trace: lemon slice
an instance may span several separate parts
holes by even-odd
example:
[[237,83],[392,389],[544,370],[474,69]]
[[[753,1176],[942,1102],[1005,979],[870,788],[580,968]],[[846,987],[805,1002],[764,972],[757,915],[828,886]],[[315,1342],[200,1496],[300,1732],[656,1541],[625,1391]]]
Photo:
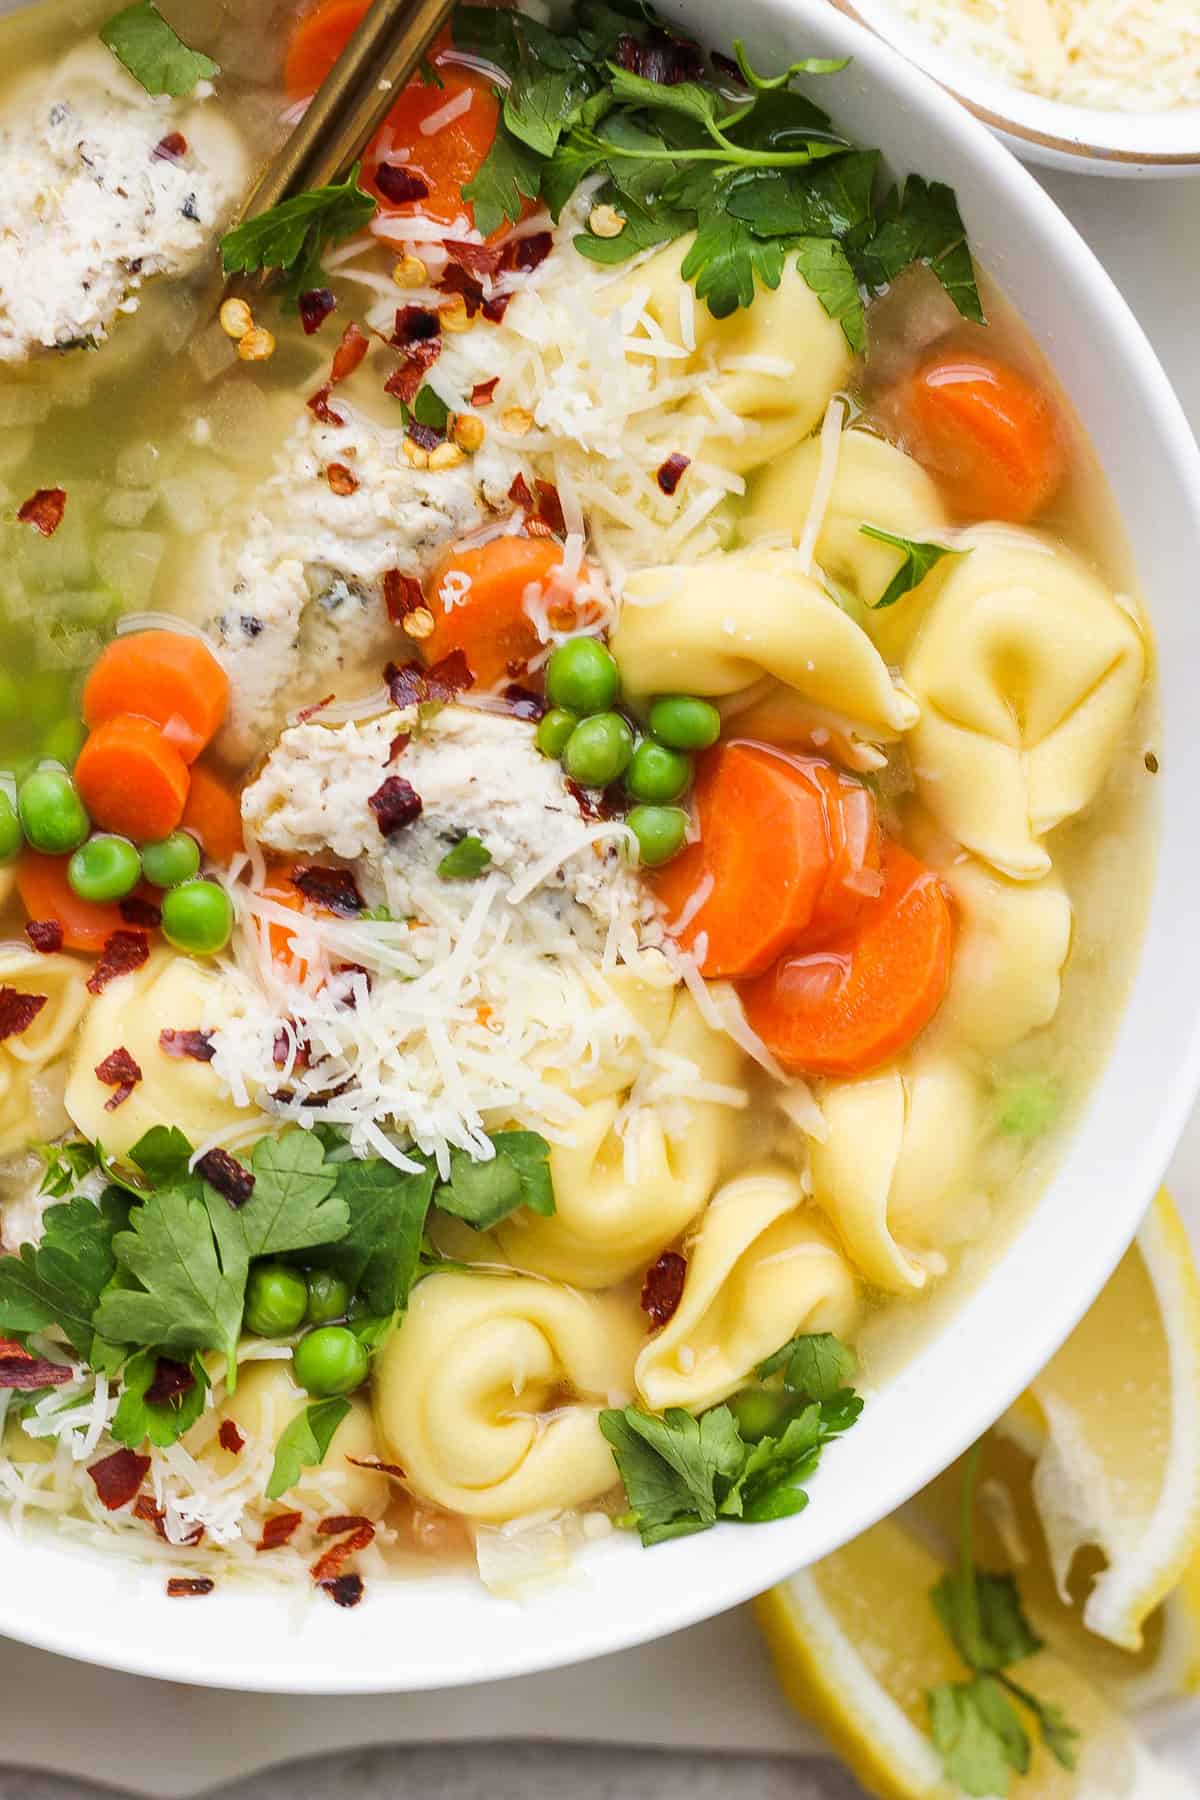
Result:
[[[785,1693],[824,1733],[863,1786],[883,1800],[952,1800],[960,1791],[947,1781],[929,1734],[926,1693],[935,1686],[964,1680],[967,1674],[935,1615],[928,1595],[948,1565],[901,1523],[888,1519],[825,1560],[762,1595],[755,1605]],[[1045,1703],[1057,1704],[1079,1734],[1077,1769],[1070,1773],[1036,1742],[1029,1774],[1013,1781],[1013,1795],[1044,1800],[1195,1800],[1190,1784],[1155,1759],[1100,1690],[1047,1649],[1015,1668],[1022,1685]]]

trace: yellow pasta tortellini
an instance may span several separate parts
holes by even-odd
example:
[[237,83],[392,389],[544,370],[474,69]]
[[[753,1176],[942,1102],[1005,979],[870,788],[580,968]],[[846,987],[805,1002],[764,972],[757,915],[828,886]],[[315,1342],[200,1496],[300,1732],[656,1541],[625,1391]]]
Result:
[[627,688],[634,695],[681,691],[719,698],[747,688],[765,676],[773,676],[808,701],[859,722],[879,739],[894,739],[913,725],[918,711],[910,696],[894,684],[885,664],[869,638],[816,583],[801,573],[794,552],[753,547],[686,568],[651,568],[632,575],[626,583],[625,600],[611,644]]
[[971,551],[951,565],[903,668],[922,712],[908,742],[918,792],[931,813],[950,835],[1002,871],[1023,881],[1046,874],[1052,861],[1041,839],[1059,823],[1084,808],[1097,791],[1129,722],[1144,674],[1145,652],[1138,626],[1105,586],[1076,556],[1031,532],[984,526],[964,534],[960,542]]
[[26,1029],[0,1040],[0,1155],[6,1155],[30,1143],[57,1136],[66,1126],[62,1097],[66,1068],[63,1059],[89,1000],[85,986],[89,966],[70,955],[45,955],[13,945],[0,949],[0,985],[24,994],[44,997],[45,1003]]
[[938,1015],[938,1027],[984,1054],[997,1054],[1051,1021],[1059,1005],[1062,975],[1072,938],[1072,907],[1063,884],[1054,872],[1033,882],[1013,882],[973,856],[941,864],[940,873],[953,894],[958,922],[949,985]]
[[375,1419],[386,1457],[403,1466],[415,1491],[434,1503],[477,1520],[499,1522],[542,1511],[586,1505],[616,1484],[615,1464],[597,1423],[600,1409],[631,1398],[633,1363],[641,1333],[627,1303],[581,1294],[535,1278],[517,1275],[448,1272],[430,1275],[413,1290],[405,1317],[377,1356],[374,1389]]
[[[685,359],[673,358],[664,365],[666,379],[711,367],[712,376],[699,396],[686,400],[683,410],[701,415],[707,424],[703,455],[737,473],[768,462],[815,429],[831,397],[851,372],[852,354],[840,326],[832,320],[791,260],[774,290],[757,283],[754,303],[717,320],[702,301],[693,302],[695,347]],[[671,341],[680,341],[680,294],[686,285],[679,270],[695,238],[690,234],[658,252],[612,291],[608,305],[626,305],[634,295],[642,299],[641,310]],[[644,325],[637,325],[631,335],[630,355],[639,336],[647,336]]]
[[570,1129],[573,1142],[552,1144],[549,1161],[557,1209],[552,1217],[517,1212],[497,1228],[495,1236],[504,1256],[516,1267],[589,1289],[607,1287],[641,1270],[686,1227],[704,1205],[732,1154],[739,1114],[723,1101],[656,1096],[653,1081],[658,1068],[666,1086],[680,1065],[692,1065],[701,1081],[736,1090],[743,1068],[742,1053],[728,1036],[707,1026],[686,988],[674,991],[670,1019],[658,1040],[659,1061],[641,1066],[648,1090],[640,1103],[613,1092],[590,1101]]
[[859,1310],[855,1282],[849,1266],[815,1211],[804,1206],[800,1178],[781,1165],[768,1165],[729,1182],[712,1198],[691,1248],[682,1299],[670,1321],[644,1346],[634,1370],[640,1396],[652,1409],[680,1406],[697,1410],[715,1404],[741,1386],[757,1365],[798,1332],[851,1333]]
[[954,1200],[965,1196],[981,1131],[982,1105],[977,1079],[960,1060],[928,1053],[908,1065],[859,1080],[824,1083],[818,1096],[828,1135],[811,1146],[811,1168],[815,1198],[835,1227],[856,1267],[871,1284],[888,1293],[903,1293],[922,1288],[929,1277],[929,1252],[935,1252],[939,1228]]
[[[538,1069],[546,1079],[567,1089],[577,1099],[586,1103],[629,1089],[643,1066],[647,1047],[659,1045],[668,1027],[675,1007],[678,978],[660,949],[640,949],[634,961],[597,976],[590,997],[595,1028],[583,1052],[564,1059],[555,1050]],[[559,989],[549,1004],[540,1008],[535,996],[529,1010],[552,1026],[564,1016],[564,997]],[[555,971],[549,978],[571,981],[573,997],[578,998],[574,972]]]
[[[311,1402],[311,1397],[292,1380],[290,1361],[272,1360],[244,1363],[239,1371],[237,1387],[184,1438],[185,1446],[222,1476],[245,1470],[248,1457],[262,1460],[264,1484],[269,1474],[280,1434]],[[349,1401],[350,1410],[335,1431],[321,1464],[303,1470],[297,1483],[280,1498],[282,1506],[307,1509],[319,1514],[359,1514],[376,1520],[386,1509],[391,1497],[389,1477],[347,1459],[380,1459],[371,1407],[365,1399],[354,1395]],[[232,1421],[247,1442],[236,1454],[221,1447],[217,1434],[224,1421]]]
[[[154,1124],[176,1124],[194,1144],[249,1115],[225,1094],[209,1063],[166,1055],[160,1044],[161,1031],[202,1029],[221,1023],[228,1012],[227,990],[220,975],[192,959],[164,949],[154,952],[140,970],[110,982],[92,1002],[76,1042],[65,1097],[66,1110],[83,1136],[100,1141],[111,1154],[122,1155]],[[117,1046],[127,1049],[143,1073],[130,1095],[111,1112],[105,1109],[115,1090],[97,1080],[95,1069]]]

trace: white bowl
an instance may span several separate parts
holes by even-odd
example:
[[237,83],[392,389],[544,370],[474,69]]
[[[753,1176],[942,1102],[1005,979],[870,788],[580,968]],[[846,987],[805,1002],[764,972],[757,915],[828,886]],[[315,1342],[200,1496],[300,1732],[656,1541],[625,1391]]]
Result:
[[[954,183],[973,243],[1049,354],[1100,455],[1135,548],[1159,643],[1164,720],[1159,785],[1164,823],[1156,889],[1137,977],[1116,1045],[1057,1178],[951,1323],[871,1402],[858,1426],[826,1456],[804,1515],[775,1525],[727,1527],[645,1551],[624,1535],[592,1548],[568,1578],[522,1605],[495,1599],[466,1576],[372,1585],[358,1610],[230,1585],[201,1600],[167,1600],[161,1571],[146,1576],[126,1562],[0,1531],[0,1632],[45,1648],[151,1676],[244,1689],[329,1693],[405,1690],[482,1681],[594,1656],[672,1631],[732,1605],[834,1549],[896,1507],[962,1451],[1014,1398],[1072,1328],[1118,1262],[1161,1175],[1200,1081],[1200,935],[1194,917],[1200,870],[1195,796],[1200,792],[1200,736],[1193,727],[1200,630],[1193,585],[1200,560],[1200,458],[1169,384],[1129,310],[1089,250],[1030,176],[963,108],[881,42],[819,0],[759,0],[752,17],[738,18],[757,66],[774,67],[798,55],[853,56],[852,67],[823,88],[843,127],[866,143],[883,142],[895,173],[915,169]],[[734,27],[722,0],[694,0],[686,23],[724,45]]]
[[1085,107],[1049,99],[996,77],[979,61],[941,49],[914,21],[886,0],[831,0],[841,11],[870,27],[965,104],[1025,161],[1047,167],[1119,177],[1200,175],[1200,106],[1142,113]]

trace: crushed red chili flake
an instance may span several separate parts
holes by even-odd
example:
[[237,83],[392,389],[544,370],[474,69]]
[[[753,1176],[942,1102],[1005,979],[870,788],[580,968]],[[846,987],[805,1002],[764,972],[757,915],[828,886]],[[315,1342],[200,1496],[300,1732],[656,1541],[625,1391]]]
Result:
[[370,341],[355,321],[350,321],[345,328],[341,339],[332,356],[330,379],[331,385],[335,385],[345,379],[357,369],[366,355]]
[[291,882],[306,899],[340,917],[346,918],[355,916],[364,910],[365,903],[353,874],[348,869],[323,867],[318,865],[299,865],[291,873]]
[[73,1366],[56,1363],[44,1358],[35,1357],[16,1344],[10,1345],[6,1339],[0,1354],[0,1389],[32,1391],[44,1387],[60,1386],[70,1381],[76,1372]]
[[356,492],[360,484],[357,478],[345,463],[331,462],[326,467],[326,478],[331,491],[340,496],[348,496]]
[[248,1201],[253,1191],[256,1179],[253,1173],[224,1149],[216,1147],[197,1160],[194,1168],[236,1211]]
[[[157,1535],[164,1541],[169,1541],[165,1526],[165,1512],[148,1493],[142,1492],[137,1496],[132,1509],[133,1516],[144,1522],[152,1524]],[[177,1540],[181,1546],[193,1547],[201,1542],[205,1534],[205,1526],[197,1521],[183,1538]]]
[[313,288],[299,295],[297,305],[302,326],[306,335],[311,335],[316,332],[330,314],[335,310],[337,302],[334,293],[326,288]]
[[515,504],[525,509],[532,509],[534,505],[534,499],[533,494],[523,473],[518,472],[511,483],[507,497]]
[[474,684],[474,677],[462,649],[457,649],[427,668],[414,661],[399,666],[388,662],[383,675],[393,703],[399,709],[427,702],[447,702]]
[[287,1543],[302,1523],[302,1514],[298,1511],[286,1511],[269,1516],[264,1522],[261,1536],[256,1548],[259,1552],[270,1550]]
[[0,986],[0,1042],[27,1030],[47,1004],[48,996],[26,993],[8,986]]
[[375,1535],[375,1526],[365,1521],[330,1547],[311,1567],[312,1578],[319,1584],[336,1577],[341,1571],[343,1564],[353,1555],[370,1545]]
[[145,929],[155,929],[160,926],[162,916],[160,906],[137,895],[128,895],[119,902],[119,911],[126,924]]
[[566,537],[566,524],[560,497],[556,486],[548,480],[536,479],[535,483],[538,516],[547,524],[555,536]]
[[381,834],[387,839],[412,823],[421,815],[423,804],[420,797],[410,783],[401,776],[389,776],[368,799],[368,806],[374,812]]
[[240,1454],[246,1441],[244,1436],[235,1422],[231,1419],[223,1419],[219,1427],[218,1434],[218,1441],[221,1447],[231,1454],[236,1455]]
[[375,1458],[358,1458],[347,1454],[346,1461],[354,1466],[382,1473],[400,1480],[406,1479],[405,1472],[400,1466]]
[[334,701],[336,695],[331,692],[320,700],[299,710],[295,716],[296,723],[303,723],[320,712]]
[[414,442],[427,451],[435,449],[442,443],[445,437],[445,430],[413,419],[407,426],[407,434]]
[[456,263],[450,263],[442,276],[435,285],[439,291],[462,298],[469,318],[474,318],[481,308],[484,298],[483,288],[478,279],[465,268]]
[[361,1577],[356,1572],[321,1581],[319,1585],[339,1607],[352,1608],[361,1602],[364,1592],[364,1585]]
[[345,417],[329,405],[329,398],[331,391],[331,384],[326,384],[319,389],[307,400],[306,405],[318,419],[325,423],[341,427],[345,422]]
[[203,1597],[214,1591],[215,1583],[211,1577],[174,1577],[167,1580],[166,1589],[168,1597]]
[[188,1058],[202,1062],[212,1061],[216,1053],[211,1033],[198,1029],[167,1029],[159,1031],[159,1049],[168,1056],[178,1059]]
[[17,514],[18,522],[31,524],[45,537],[51,537],[60,525],[65,511],[67,496],[65,490],[57,488],[38,489],[20,507]]
[[411,733],[402,732],[397,734],[391,741],[387,761],[389,766],[400,757],[411,741]]
[[393,347],[407,349],[416,343],[428,341],[440,335],[441,327],[438,314],[429,308],[415,304],[407,304],[396,308],[393,333],[388,341]]
[[484,300],[481,310],[483,317],[489,322],[498,324],[502,322],[508,307],[514,297],[513,293],[509,292],[504,294],[493,295]]
[[158,141],[152,153],[152,160],[177,161],[187,154],[188,148],[187,140],[183,133],[178,131],[171,131]]
[[[276,1068],[283,1068],[287,1066],[292,1049],[294,1030],[293,1025],[293,1034],[282,1028],[277,1031],[273,1043],[272,1058]],[[311,1047],[307,1040],[296,1036],[292,1070],[303,1070],[310,1066]]]
[[702,78],[704,72],[698,46],[665,33],[655,33],[648,42],[640,43],[630,35],[622,35],[617,42],[614,59],[621,67],[645,79],[661,85],[676,85],[685,81]]
[[600,791],[587,789],[569,778],[564,782],[585,818],[604,821],[623,816],[630,803],[626,791],[619,781]]
[[549,702],[542,696],[513,682],[504,689],[503,697],[515,717],[533,721],[540,720],[549,709]]
[[26,924],[25,931],[34,949],[43,954],[57,953],[62,949],[64,936],[62,924],[55,919],[45,921],[31,921]]
[[419,580],[396,569],[390,569],[383,575],[383,589],[385,605],[389,621],[394,624],[400,624],[409,613],[425,605],[425,597]]
[[151,1458],[122,1447],[89,1467],[87,1472],[95,1484],[99,1498],[107,1510],[116,1511],[133,1501],[150,1467]]
[[136,970],[144,965],[149,955],[148,939],[143,931],[119,930],[109,936],[86,984],[88,993],[98,995],[113,980]]
[[665,1251],[647,1270],[641,1292],[640,1303],[642,1310],[648,1314],[652,1328],[661,1328],[672,1318],[681,1301],[687,1270],[687,1260],[677,1252]]
[[501,377],[496,376],[484,381],[478,382],[473,386],[470,398],[472,406],[477,408],[492,404],[495,390]]
[[112,1087],[116,1090],[105,1103],[105,1111],[113,1112],[130,1097],[134,1088],[142,1079],[142,1070],[127,1048],[118,1045],[95,1068],[94,1072],[98,1080],[104,1085]]
[[156,1360],[153,1379],[145,1391],[143,1398],[148,1404],[165,1404],[188,1393],[195,1387],[196,1379],[194,1372],[188,1365],[160,1355]]
[[662,492],[669,496],[675,493],[684,473],[690,465],[691,458],[677,451],[666,458],[656,472],[656,480]]
[[427,182],[414,170],[400,164],[382,162],[375,170],[374,181],[381,194],[393,204],[404,204],[421,200],[428,197],[429,189]]
[[318,1536],[338,1536],[348,1532],[360,1530],[364,1525],[370,1525],[370,1521],[363,1515],[330,1515],[320,1520],[315,1528]]
[[549,231],[541,231],[516,238],[513,242],[511,256],[505,259],[507,264],[517,270],[528,271],[537,267],[546,259],[553,247],[553,234]]
[[451,261],[474,273],[491,275],[497,273],[503,265],[505,251],[498,246],[461,240],[443,239],[443,247]]
[[[373,986],[371,972],[359,963],[346,962],[337,964],[332,973],[342,977],[362,976],[367,994],[371,993]],[[358,1002],[357,989],[351,981],[346,980],[344,984],[344,992],[338,996],[338,1002],[352,1009],[356,1008]]]
[[442,339],[438,336],[415,342],[407,348],[405,361],[389,375],[384,384],[384,391],[391,397],[399,398],[405,405],[411,404],[420,388],[426,371],[437,359],[441,353]]

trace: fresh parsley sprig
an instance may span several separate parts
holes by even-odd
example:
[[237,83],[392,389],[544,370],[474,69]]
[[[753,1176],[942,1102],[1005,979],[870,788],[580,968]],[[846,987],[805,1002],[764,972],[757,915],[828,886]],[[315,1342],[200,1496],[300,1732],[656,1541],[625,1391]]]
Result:
[[326,250],[350,238],[370,221],[377,209],[376,199],[359,187],[360,164],[356,163],[343,181],[308,190],[229,230],[221,240],[222,263],[226,274],[278,271],[286,277],[282,296],[293,305],[301,293],[328,282],[320,262]]
[[859,528],[861,534],[902,551],[903,560],[882,595],[873,604],[872,610],[878,611],[890,607],[923,582],[927,575],[947,556],[961,556],[970,554],[970,548],[960,549],[930,541],[913,540],[870,524],[862,524]]
[[149,94],[181,97],[190,93],[201,80],[210,79],[218,73],[218,65],[208,56],[189,47],[150,0],[136,1],[109,19],[100,29],[100,39]]
[[277,1442],[273,1465],[265,1491],[265,1497],[269,1502],[278,1499],[296,1484],[304,1467],[319,1466],[324,1460],[335,1432],[350,1411],[350,1402],[343,1398],[331,1398],[312,1403],[297,1414],[284,1429]]

